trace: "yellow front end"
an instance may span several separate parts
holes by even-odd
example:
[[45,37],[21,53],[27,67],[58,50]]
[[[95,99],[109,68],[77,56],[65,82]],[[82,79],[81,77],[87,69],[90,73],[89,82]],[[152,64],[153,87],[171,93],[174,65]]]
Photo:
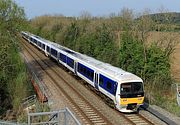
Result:
[[121,98],[120,101],[120,105],[125,105],[132,104],[137,103],[135,104],[139,105],[143,104],[144,98],[145,97],[138,97],[134,98]]
[[120,101],[120,108],[121,106],[120,111],[123,112],[136,112],[140,105],[142,105],[144,101],[144,97],[138,97],[134,98],[121,98]]

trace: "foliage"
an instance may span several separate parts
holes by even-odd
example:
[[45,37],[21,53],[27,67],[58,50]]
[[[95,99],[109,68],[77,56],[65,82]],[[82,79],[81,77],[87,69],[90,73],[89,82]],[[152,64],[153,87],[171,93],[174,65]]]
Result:
[[147,66],[145,67],[146,77],[148,81],[152,80],[153,79],[157,80],[156,81],[159,85],[160,86],[164,84],[169,84],[169,86],[172,82],[170,74],[170,65],[169,56],[167,56],[165,52],[154,43],[155,44],[153,44],[148,48],[147,53]]
[[138,75],[139,76],[144,77],[141,75],[143,75],[142,73],[144,69],[144,59],[143,50],[143,46],[141,42],[133,38],[131,33],[127,32],[125,32],[122,36],[121,45],[119,51],[119,66],[123,68],[125,70],[133,73]]
[[10,0],[1,0],[0,3],[0,58],[0,109],[0,115],[2,115],[7,109],[11,109],[13,108],[16,110],[19,106],[21,102],[22,98],[24,98],[27,94],[28,87],[27,86],[26,81],[27,83],[26,73],[26,69],[24,64],[19,54],[19,51],[18,40],[16,36],[16,33],[20,31],[22,27],[24,27],[26,21],[25,19],[24,10],[15,3]]
[[[125,32],[122,36],[121,44],[119,52],[119,66],[127,71],[131,72],[143,78],[147,78],[143,80],[146,81],[144,82],[149,81],[149,82],[154,80],[159,84],[155,84],[160,86],[164,84],[171,84],[172,82],[170,74],[170,66],[169,55],[166,55],[165,51],[156,44],[154,43],[150,46],[147,48],[146,56],[145,54],[144,56],[144,50],[143,45],[141,41],[134,38],[133,37],[131,33],[127,32]],[[144,58],[145,55],[146,57],[147,59],[145,64]],[[142,73],[145,72],[145,74]]]
[[102,24],[102,26],[96,28],[96,30],[94,34],[94,40],[91,42],[93,42],[93,46],[90,47],[93,48],[88,51],[92,51],[93,54],[95,58],[96,58],[105,62],[110,63],[115,65],[116,61],[114,60],[118,58],[115,58],[117,50],[117,49],[114,44],[113,41],[114,39],[112,33],[111,33],[109,28],[104,24]]
[[1,29],[5,29],[10,32],[16,31],[19,29],[17,28],[21,26],[20,25],[25,16],[24,13],[23,9],[17,6],[18,5],[10,0],[1,0],[0,3],[0,20],[1,24],[0,27]]
[[72,23],[71,24],[68,28],[67,26],[67,29],[64,35],[64,41],[65,43],[64,44],[68,47],[72,49],[74,49],[74,45],[76,44],[76,41],[78,37],[79,33],[79,29],[76,23],[74,22]]

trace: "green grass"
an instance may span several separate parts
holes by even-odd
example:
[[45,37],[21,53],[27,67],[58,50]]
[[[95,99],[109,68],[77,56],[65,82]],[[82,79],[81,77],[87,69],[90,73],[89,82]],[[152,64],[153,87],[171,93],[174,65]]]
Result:
[[145,85],[145,91],[147,92],[145,92],[149,102],[150,102],[151,105],[155,105],[159,106],[164,109],[168,111],[173,114],[178,115],[176,116],[180,117],[180,106],[178,106],[176,98],[176,91],[175,87],[157,87],[156,85],[152,85],[153,84],[149,85]]

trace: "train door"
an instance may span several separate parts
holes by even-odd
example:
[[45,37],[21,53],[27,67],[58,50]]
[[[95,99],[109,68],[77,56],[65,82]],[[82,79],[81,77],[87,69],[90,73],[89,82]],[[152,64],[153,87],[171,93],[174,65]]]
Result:
[[116,93],[115,100],[114,104],[115,103],[117,109],[120,109],[120,105],[121,101],[120,103],[121,98],[120,93],[121,95],[120,90],[121,85],[120,87],[121,84],[120,83],[119,85],[117,81]]
[[74,71],[77,76],[78,65],[78,62],[75,61],[74,64]]
[[99,90],[98,83],[99,78],[99,74],[97,73],[95,73],[95,80],[94,81],[95,89]]
[[46,56],[48,57],[47,46],[47,44],[45,44],[45,50],[44,51]]

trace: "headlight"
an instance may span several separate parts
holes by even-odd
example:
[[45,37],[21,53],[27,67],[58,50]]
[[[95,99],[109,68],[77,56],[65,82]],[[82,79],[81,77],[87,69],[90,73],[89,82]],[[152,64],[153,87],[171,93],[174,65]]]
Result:
[[142,100],[142,98],[138,98],[138,100]]
[[125,102],[128,100],[126,99],[121,100],[124,102]]

